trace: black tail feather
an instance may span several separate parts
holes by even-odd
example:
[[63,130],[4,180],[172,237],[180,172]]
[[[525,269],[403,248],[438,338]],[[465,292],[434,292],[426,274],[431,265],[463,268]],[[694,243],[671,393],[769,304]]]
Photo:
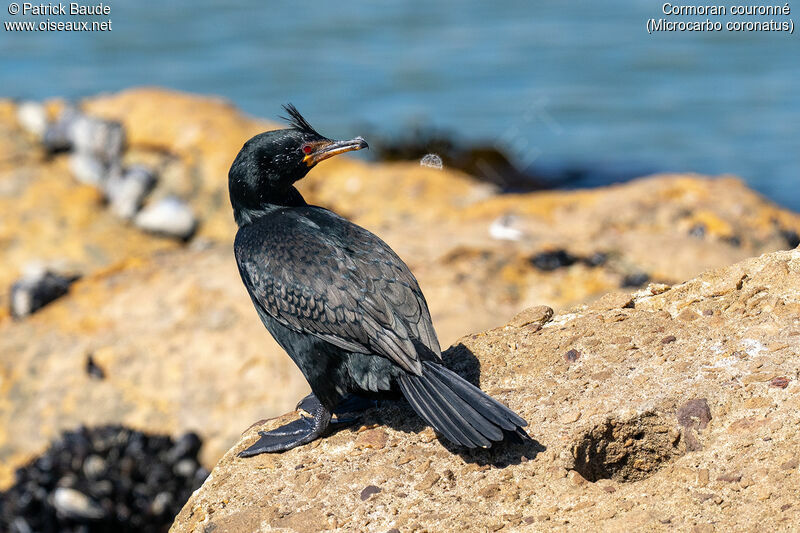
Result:
[[444,391],[451,392],[447,387],[443,387],[430,376],[423,374],[420,381],[424,383],[426,387],[426,391],[430,394],[435,402],[439,405],[442,416],[448,418],[451,424],[455,425],[464,437],[463,442],[469,442],[471,447],[491,447],[491,441],[485,437],[478,427],[482,426],[490,429],[492,424],[476,423],[476,427],[471,424],[470,421],[476,422],[481,418],[472,416],[464,411],[470,408],[468,404],[456,396],[450,397]]
[[501,441],[511,433],[523,438],[530,438],[522,428],[527,425],[524,419],[456,374],[437,363],[424,362],[422,376],[406,374],[399,380],[401,389],[413,409],[429,424],[451,441],[469,448],[482,447],[490,447],[492,442]]
[[430,388],[422,379],[413,379],[409,381],[412,394],[417,394],[419,399],[425,410],[432,418],[433,426],[446,436],[450,440],[455,442],[474,446],[471,439],[466,435],[461,426],[452,414],[452,410],[447,407],[436,394],[435,389]]
[[454,372],[439,364],[424,362],[425,368],[436,374],[439,379],[445,383],[462,398],[466,400],[470,405],[488,419],[496,423],[506,430],[515,431],[517,427],[527,427],[527,422],[507,407],[489,396]]

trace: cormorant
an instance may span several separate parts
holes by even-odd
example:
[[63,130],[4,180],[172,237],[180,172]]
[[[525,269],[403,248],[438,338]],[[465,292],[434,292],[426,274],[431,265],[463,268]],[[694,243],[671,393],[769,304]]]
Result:
[[238,228],[234,248],[239,271],[262,322],[301,370],[313,392],[297,405],[310,415],[260,435],[260,440],[239,455],[246,456],[287,450],[321,437],[338,405],[351,394],[379,399],[402,393],[414,410],[430,425],[456,445],[485,448],[510,436],[527,439],[525,420],[441,364],[441,352],[427,304],[414,275],[389,246],[372,233],[323,208],[307,204],[292,184],[304,177],[318,162],[345,152],[369,148],[363,137],[337,142],[319,134],[291,104],[286,106],[290,128],[260,133],[245,143],[229,171],[229,194]]

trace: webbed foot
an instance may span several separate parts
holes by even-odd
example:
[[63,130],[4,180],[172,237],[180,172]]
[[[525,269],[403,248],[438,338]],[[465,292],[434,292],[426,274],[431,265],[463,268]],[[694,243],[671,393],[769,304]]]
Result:
[[[239,453],[239,457],[249,457],[264,453],[279,453],[308,443],[320,437],[326,431],[331,419],[331,413],[314,398],[316,405],[306,404],[312,410],[306,411],[305,406],[303,410],[311,414],[310,418],[303,415],[298,419],[273,430],[259,432],[260,438],[256,443]],[[308,397],[301,402],[302,404]]]

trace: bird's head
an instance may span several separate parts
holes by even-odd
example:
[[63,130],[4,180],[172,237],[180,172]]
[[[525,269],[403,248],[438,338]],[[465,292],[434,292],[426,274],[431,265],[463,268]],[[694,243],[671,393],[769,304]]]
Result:
[[319,162],[342,153],[368,148],[366,141],[361,136],[348,140],[331,140],[318,133],[292,104],[283,106],[288,115],[289,128],[265,132],[257,135],[246,142],[232,164],[229,174],[229,193],[237,222],[241,225],[240,217],[246,219],[249,211],[259,211],[270,205],[294,205],[304,202],[292,185],[302,178]]

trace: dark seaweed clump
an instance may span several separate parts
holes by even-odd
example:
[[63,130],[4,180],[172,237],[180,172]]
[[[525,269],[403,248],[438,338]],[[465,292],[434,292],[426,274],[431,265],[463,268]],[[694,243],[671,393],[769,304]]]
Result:
[[188,433],[175,440],[167,436],[151,435],[120,426],[106,426],[91,429],[83,428],[65,433],[42,455],[17,471],[15,484],[0,495],[0,531],[17,533],[94,532],[166,532],[173,520],[193,491],[201,485],[209,473],[199,463],[197,457],[202,442],[196,434]]

